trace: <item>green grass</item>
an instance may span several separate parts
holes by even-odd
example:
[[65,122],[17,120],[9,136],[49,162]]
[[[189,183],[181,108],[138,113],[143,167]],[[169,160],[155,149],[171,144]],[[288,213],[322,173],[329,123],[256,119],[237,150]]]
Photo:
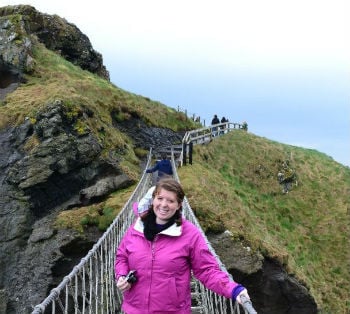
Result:
[[[235,236],[244,237],[255,249],[279,260],[289,272],[294,274],[309,287],[319,306],[325,313],[345,313],[348,309],[346,302],[350,298],[349,287],[349,218],[348,214],[349,206],[350,169],[339,164],[326,155],[316,151],[282,144],[242,131],[235,131],[206,145],[194,147],[193,164],[179,169],[180,178],[194,211],[200,213],[198,217],[203,229],[212,231],[211,224],[215,221],[220,221],[223,225],[220,229],[229,229]],[[298,178],[298,185],[293,187],[289,194],[283,194],[276,178],[281,162],[288,159]]]
[[107,127],[111,125],[111,115],[114,111],[120,120],[126,120],[132,117],[140,117],[150,125],[167,128],[177,131],[192,129],[199,126],[190,119],[183,113],[168,107],[161,103],[121,89],[104,79],[80,68],[67,61],[57,54],[47,49],[42,44],[36,44],[34,51],[34,57],[36,64],[33,74],[26,76],[27,83],[22,85],[7,97],[0,108],[0,128],[21,123],[26,116],[35,117],[36,113],[50,102],[59,99],[72,108],[88,107]]
[[135,184],[125,189],[119,190],[111,194],[105,201],[84,207],[74,208],[60,212],[55,223],[55,228],[69,228],[74,229],[84,234],[84,228],[88,226],[97,226],[100,231],[105,231],[119,213],[131,195],[136,186]]

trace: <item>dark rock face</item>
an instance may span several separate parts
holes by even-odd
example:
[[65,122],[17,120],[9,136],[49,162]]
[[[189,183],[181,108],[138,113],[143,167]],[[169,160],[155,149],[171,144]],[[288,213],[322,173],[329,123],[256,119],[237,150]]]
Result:
[[317,306],[313,298],[307,288],[297,281],[294,277],[287,274],[287,273],[279,263],[270,259],[265,259],[264,261],[262,270],[258,273],[256,275],[252,282],[252,291],[255,291],[259,293],[259,297],[256,302],[257,306],[260,310],[259,313],[268,313],[275,314],[279,313],[298,314],[317,314]]
[[152,148],[156,150],[159,148],[179,144],[181,144],[183,136],[185,135],[185,132],[175,132],[170,129],[147,126],[145,122],[141,120],[138,116],[132,116],[130,119],[119,122],[113,118],[116,114],[115,112],[112,112],[112,115],[113,126],[117,128],[122,132],[127,134],[134,142],[136,147],[140,147],[148,150],[148,149]]
[[208,237],[213,247],[228,271],[231,273],[234,280],[240,283],[247,288],[255,309],[260,314],[317,314],[317,306],[308,289],[299,282],[292,276],[288,274],[280,263],[270,258],[265,258],[258,253],[252,252],[250,248],[244,246],[241,242],[233,240],[228,232],[218,235],[212,235]]
[[102,148],[95,138],[90,134],[78,137],[74,130],[65,117],[64,107],[58,102],[47,107],[45,112],[39,114],[34,128],[28,120],[18,132],[26,139],[28,135],[35,134],[41,143],[33,151],[30,155],[24,156],[14,164],[9,170],[6,177],[6,182],[21,189],[28,199],[28,202],[34,214],[38,216],[44,215],[49,209],[61,204],[69,201],[78,204],[76,200],[71,200],[72,196],[79,195],[80,190],[94,184],[100,179],[106,177],[115,177],[123,174],[111,162],[99,160],[99,158]]
[[13,17],[12,18],[8,17],[5,9],[0,7],[0,68],[3,75],[1,85],[6,87],[6,81],[8,81],[9,73],[17,75],[23,72],[31,72],[34,65],[34,61],[32,57],[32,41],[29,34],[27,34],[23,25],[19,20]]
[[[83,236],[72,230],[56,230],[53,225],[58,212],[72,206],[86,205],[107,196],[111,192],[134,183],[119,169],[117,160],[103,158],[101,154],[102,148],[95,137],[88,132],[82,135],[77,134],[65,112],[65,107],[58,101],[47,106],[45,110],[38,114],[34,125],[29,119],[18,127],[0,131],[0,222],[2,229],[0,236],[0,300],[4,300],[0,307],[6,308],[5,313],[29,313],[33,306],[41,302],[47,295],[50,289],[57,285],[88,251],[101,235],[98,231]],[[36,138],[34,148],[28,145]],[[83,201],[81,195],[85,195]]]
[[[55,230],[52,225],[56,212],[52,212],[50,215],[38,220],[32,225],[30,230],[22,234],[22,238],[15,239],[11,241],[2,242],[1,260],[4,264],[2,269],[6,272],[3,277],[1,283],[5,297],[4,299],[5,303],[1,305],[7,310],[4,313],[10,314],[24,313],[31,313],[34,306],[42,301],[48,295],[50,290],[59,284],[64,276],[68,274],[76,264],[78,264],[82,256],[86,255],[98,238],[100,234],[95,231],[95,237],[82,236],[71,230]],[[13,218],[13,223],[24,224],[20,219],[18,210]]]
[[0,58],[0,73],[1,77],[0,82],[0,89],[4,89],[9,87],[10,86],[15,83],[19,83],[22,79],[21,77],[21,73],[15,68],[5,64]]
[[29,37],[26,35],[22,24],[2,16],[2,8],[0,8],[0,100],[4,99],[6,95],[14,90],[18,87],[19,83],[24,81],[22,73],[31,71],[34,65],[34,61],[32,57],[32,43]]
[[56,15],[49,15],[38,12],[35,8],[27,5],[19,5],[17,6],[9,6],[0,8],[0,59],[6,64],[12,65],[20,71],[29,72],[33,69],[32,48],[33,36],[42,43],[49,49],[61,54],[64,58],[85,70],[87,70],[109,80],[109,74],[103,63],[101,54],[94,50],[87,36],[82,33],[75,25],[70,23]]

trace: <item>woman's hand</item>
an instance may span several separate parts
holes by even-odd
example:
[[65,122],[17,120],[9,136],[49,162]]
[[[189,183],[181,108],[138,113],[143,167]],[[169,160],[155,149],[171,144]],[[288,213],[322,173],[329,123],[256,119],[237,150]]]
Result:
[[131,284],[127,281],[125,276],[121,276],[121,278],[120,276],[117,282],[117,288],[122,292],[124,292],[130,289],[131,288]]
[[243,300],[241,298],[242,296],[249,300],[250,300],[250,298],[248,294],[247,289],[245,289],[241,291],[236,298],[237,302],[240,304],[244,303],[243,302]]
[[236,301],[244,307],[245,311],[246,312],[250,314],[257,314],[257,313],[252,304],[249,296],[246,289],[245,289],[241,291],[236,298]]

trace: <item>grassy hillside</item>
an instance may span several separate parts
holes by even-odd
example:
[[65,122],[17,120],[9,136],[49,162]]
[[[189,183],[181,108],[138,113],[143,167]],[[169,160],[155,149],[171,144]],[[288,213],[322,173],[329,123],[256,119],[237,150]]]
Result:
[[[334,161],[330,157],[316,151],[282,144],[242,131],[234,131],[206,145],[197,145],[194,149],[193,164],[179,169],[179,175],[190,202],[201,224],[206,231],[222,231],[228,228],[236,237],[243,237],[250,242],[253,248],[261,250],[264,254],[275,258],[285,265],[288,271],[294,274],[309,287],[318,304],[327,313],[348,313],[350,296],[349,253],[349,203],[350,169]],[[288,194],[283,194],[276,175],[282,163],[287,160],[297,173],[298,183]]]
[[20,124],[26,116],[35,117],[36,112],[48,103],[58,99],[65,101],[67,106],[76,108],[87,107],[99,116],[103,124],[111,124],[111,113],[116,112],[118,120],[128,119],[131,115],[137,115],[150,125],[169,128],[175,131],[193,128],[196,124],[184,114],[157,101],[153,101],[148,98],[125,91],[103,79],[70,63],[57,54],[47,49],[42,44],[37,44],[34,50],[34,57],[36,64],[33,74],[26,76],[27,83],[22,85],[15,91],[7,96],[6,100],[0,103],[0,129],[7,125]]
[[[132,118],[141,118],[148,126],[166,127],[175,131],[188,130],[199,126],[184,114],[157,101],[153,101],[148,98],[125,91],[96,75],[84,70],[67,61],[59,55],[47,49],[41,44],[35,44],[34,51],[35,68],[33,72],[25,77],[27,82],[8,95],[4,101],[0,101],[0,129],[21,124],[28,116],[34,125],[35,119],[38,112],[50,103],[59,100],[63,101],[67,115],[71,120],[78,134],[83,134],[91,131],[99,140],[104,150],[104,155],[112,152],[117,156],[122,149],[123,153],[120,164],[124,172],[128,173],[131,178],[137,179],[140,171],[138,158],[143,152],[134,148],[131,140],[113,126],[112,120],[117,121],[123,121]],[[29,141],[33,147],[38,144],[38,140],[34,138]]]

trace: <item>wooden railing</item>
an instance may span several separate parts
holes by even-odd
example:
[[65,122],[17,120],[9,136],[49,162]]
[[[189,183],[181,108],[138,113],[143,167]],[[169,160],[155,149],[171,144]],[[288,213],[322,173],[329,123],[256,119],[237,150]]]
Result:
[[191,149],[192,145],[201,144],[209,142],[215,138],[223,135],[234,130],[243,129],[241,130],[246,130],[244,124],[229,122],[225,122],[189,131],[185,135],[182,142],[182,150],[179,159],[181,166],[185,164],[187,159],[187,155],[192,153],[188,149]]
[[183,143],[188,144],[191,142],[195,144],[206,142],[212,140],[213,137],[219,136],[236,129],[243,129],[243,124],[230,122],[224,122],[226,123],[221,123],[198,129],[193,130],[186,133],[183,139]]

